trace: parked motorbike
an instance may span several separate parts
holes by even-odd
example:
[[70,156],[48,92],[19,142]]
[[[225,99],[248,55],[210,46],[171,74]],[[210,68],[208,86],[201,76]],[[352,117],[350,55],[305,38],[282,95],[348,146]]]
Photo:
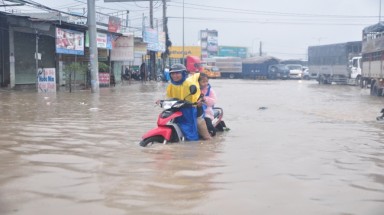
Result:
[[137,81],[141,80],[140,74],[139,71],[135,70],[137,71],[128,71],[121,74],[121,80],[126,81],[133,80],[137,80]]
[[380,113],[382,113],[382,115],[377,117],[376,118],[377,121],[384,121],[384,108],[383,108]]
[[[142,141],[140,142],[140,146],[145,147],[148,145],[151,145],[156,142],[166,144],[169,142],[181,142],[185,140],[185,138],[180,128],[176,122],[175,123],[176,118],[181,117],[182,113],[180,109],[194,105],[194,104],[185,100],[171,99],[169,100],[160,100],[160,105],[164,110],[159,114],[157,122],[157,127],[149,131],[142,136]],[[223,120],[223,109],[215,106],[214,111],[214,119],[212,123],[218,131],[224,131],[226,126]],[[196,86],[194,86],[194,89],[190,89],[191,93],[189,96],[196,93]]]

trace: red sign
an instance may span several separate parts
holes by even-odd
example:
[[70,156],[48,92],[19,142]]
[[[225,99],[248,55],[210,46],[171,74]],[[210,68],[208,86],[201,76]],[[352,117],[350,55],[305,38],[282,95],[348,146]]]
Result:
[[99,84],[102,85],[109,85],[110,83],[110,74],[108,73],[99,73]]

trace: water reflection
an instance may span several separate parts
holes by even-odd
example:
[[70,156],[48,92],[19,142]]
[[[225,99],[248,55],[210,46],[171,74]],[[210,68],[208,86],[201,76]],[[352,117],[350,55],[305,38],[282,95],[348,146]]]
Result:
[[[209,214],[381,214],[384,209],[383,204],[384,194],[383,125],[375,121],[382,104],[382,98],[370,97],[365,90],[349,86],[323,86],[313,82],[297,81],[211,80],[217,92],[220,106],[224,107],[225,120],[231,131],[219,135],[211,142],[194,142],[168,145],[156,144],[148,148],[139,147],[138,143],[144,132],[156,126],[157,115],[162,110],[154,105],[155,100],[164,97],[166,84],[160,83],[134,83],[114,88],[103,88],[98,95],[85,91],[79,91],[74,93],[40,94],[29,92],[0,91],[0,198],[0,214]],[[258,107],[268,107],[262,111]]]

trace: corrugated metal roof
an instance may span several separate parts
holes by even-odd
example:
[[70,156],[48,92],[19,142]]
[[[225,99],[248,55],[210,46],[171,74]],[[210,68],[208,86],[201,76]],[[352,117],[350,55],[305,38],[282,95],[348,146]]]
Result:
[[363,33],[368,34],[366,33],[375,32],[380,32],[384,31],[384,22],[379,22],[379,23],[369,26],[363,29]]
[[280,61],[279,59],[271,56],[257,56],[255,57],[247,58],[242,61],[245,64],[255,64],[262,63],[272,60]]
[[31,19],[45,21],[62,21],[67,22],[68,20],[68,16],[62,16],[60,13],[56,12],[51,12],[47,13],[25,13],[15,14],[17,15],[30,17]]

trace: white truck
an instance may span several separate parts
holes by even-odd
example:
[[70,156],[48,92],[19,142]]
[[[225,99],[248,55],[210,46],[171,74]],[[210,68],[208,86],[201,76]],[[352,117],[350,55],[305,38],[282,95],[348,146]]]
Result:
[[369,87],[370,89],[370,94],[374,96],[384,96],[384,33],[384,22],[379,22],[379,23],[369,26],[363,29],[362,48],[362,69],[361,86],[362,88]]
[[350,78],[355,81],[356,84],[360,84],[362,76],[362,56],[355,56],[357,57],[352,57],[352,59],[350,61]]
[[355,42],[350,42],[334,44],[316,46],[312,46],[308,47],[308,64],[310,76],[315,76],[320,84],[330,84],[334,83],[339,84],[351,84],[355,85],[359,84],[361,77],[361,55],[362,41],[353,41]]

